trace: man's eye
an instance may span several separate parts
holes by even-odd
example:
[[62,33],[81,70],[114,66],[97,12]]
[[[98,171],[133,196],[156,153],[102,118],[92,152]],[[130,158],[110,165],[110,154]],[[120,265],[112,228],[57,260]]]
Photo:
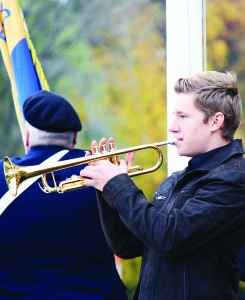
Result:
[[179,116],[183,119],[187,118],[187,116],[183,115]]

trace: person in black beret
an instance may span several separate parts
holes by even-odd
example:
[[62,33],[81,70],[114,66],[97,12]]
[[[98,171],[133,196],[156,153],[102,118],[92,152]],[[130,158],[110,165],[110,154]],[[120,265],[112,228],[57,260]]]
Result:
[[[108,299],[127,300],[125,287],[116,269],[114,254],[110,250],[103,233],[97,203],[95,188],[89,188],[63,193],[45,193],[39,188],[42,182],[39,177],[34,183],[25,185],[28,181],[22,183],[24,187],[22,191],[18,190],[17,197],[3,211],[0,218],[0,299],[33,299],[37,300],[46,299],[83,300],[90,299],[97,300]],[[45,163],[51,164],[59,160],[67,160],[85,156],[85,150],[75,149],[77,134],[82,128],[78,114],[69,102],[61,96],[42,90],[27,98],[23,106],[23,111],[26,122],[26,154],[20,158],[10,158],[13,163],[20,166],[30,166]],[[0,160],[0,181],[1,185],[0,196],[0,203],[4,203],[12,200],[7,187],[3,171],[3,161]],[[70,177],[74,174],[79,175],[80,170],[83,165],[55,172],[56,183]],[[48,185],[53,186],[52,176],[47,174]]]

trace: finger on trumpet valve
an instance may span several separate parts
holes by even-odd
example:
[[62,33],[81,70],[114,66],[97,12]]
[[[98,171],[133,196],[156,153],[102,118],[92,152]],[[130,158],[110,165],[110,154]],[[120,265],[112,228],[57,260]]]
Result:
[[117,150],[114,148],[114,143],[112,142],[107,143],[109,144],[109,151]]
[[106,145],[107,144],[103,144],[101,145],[102,149],[102,153],[103,153],[107,152]]
[[94,149],[94,153],[92,154],[99,154],[98,147],[98,145],[96,145],[92,148]]
[[[103,154],[108,152],[106,146],[106,144],[102,144],[101,143],[100,148],[102,148],[100,153]],[[102,158],[105,160],[109,160],[110,162],[110,158]]]
[[[119,165],[120,164],[119,160],[117,156],[113,156],[112,158],[111,156],[109,160],[114,164]],[[113,151],[117,149],[114,148],[114,143],[112,142],[110,142],[109,145],[109,151]]]

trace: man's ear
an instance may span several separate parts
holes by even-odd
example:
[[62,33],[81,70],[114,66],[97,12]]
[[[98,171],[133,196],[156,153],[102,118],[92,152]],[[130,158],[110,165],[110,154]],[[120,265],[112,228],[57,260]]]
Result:
[[222,128],[224,124],[224,119],[225,121],[224,114],[221,112],[217,112],[217,113],[209,118],[209,120],[211,127],[211,131],[214,132]]
[[26,138],[25,136],[25,145],[26,153],[30,150],[29,137],[29,131],[27,127],[25,129]]
[[76,131],[74,135],[73,141],[74,147],[76,145],[77,141],[77,133]]
[[77,140],[77,132],[75,132],[74,135],[73,139],[69,146],[68,145],[69,150],[73,150],[76,144]]

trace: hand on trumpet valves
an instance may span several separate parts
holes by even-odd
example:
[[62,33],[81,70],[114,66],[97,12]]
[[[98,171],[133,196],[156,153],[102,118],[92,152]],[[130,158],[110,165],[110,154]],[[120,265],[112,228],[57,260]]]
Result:
[[[101,191],[102,191],[107,182],[114,177],[118,175],[123,173],[127,173],[129,167],[131,167],[133,162],[134,157],[134,153],[128,153],[126,157],[126,161],[118,158],[119,165],[112,163],[108,160],[104,159],[99,160],[90,162],[88,166],[81,170],[80,175],[82,177],[86,177],[83,183],[87,186],[92,186]],[[116,150],[116,146],[115,142],[113,138],[108,139],[108,145],[109,150],[107,150],[107,143],[106,138],[102,138],[98,147],[97,141],[92,141],[92,154],[98,153],[97,148],[99,148],[99,152],[103,152],[112,150]],[[92,155],[87,150],[86,155],[87,156]]]

